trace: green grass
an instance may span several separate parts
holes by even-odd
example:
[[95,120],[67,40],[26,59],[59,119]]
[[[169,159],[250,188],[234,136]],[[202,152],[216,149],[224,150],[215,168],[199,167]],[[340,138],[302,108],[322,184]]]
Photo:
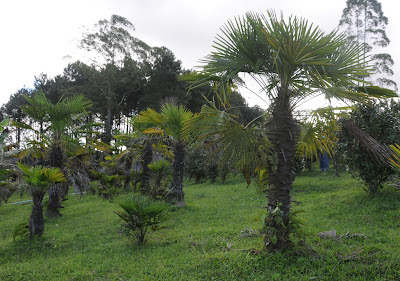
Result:
[[[252,187],[247,188],[245,182],[238,176],[229,178],[225,184],[198,184],[186,183],[185,187],[187,207],[170,210],[169,218],[164,224],[167,228],[149,235],[146,246],[132,245],[121,233],[120,222],[113,212],[118,209],[117,203],[127,195],[120,195],[112,203],[95,196],[80,197],[71,195],[64,203],[63,218],[47,219],[45,233],[41,239],[12,241],[12,231],[16,225],[27,220],[30,213],[30,205],[15,205],[5,204],[0,207],[0,280],[400,280],[400,193],[388,188],[375,197],[368,195],[362,188],[362,184],[343,173],[338,179],[332,173],[308,172],[296,178],[293,190],[293,200],[300,202],[293,205],[293,209],[305,211],[298,215],[306,221],[307,243],[313,250],[282,253],[269,253],[254,251],[262,248],[262,236],[243,237],[243,233],[250,228],[257,232],[261,229],[266,199]],[[341,235],[347,232],[365,234],[367,238],[347,238],[340,241],[320,239],[316,233],[334,229]],[[9,202],[19,201],[19,197],[13,196]]]

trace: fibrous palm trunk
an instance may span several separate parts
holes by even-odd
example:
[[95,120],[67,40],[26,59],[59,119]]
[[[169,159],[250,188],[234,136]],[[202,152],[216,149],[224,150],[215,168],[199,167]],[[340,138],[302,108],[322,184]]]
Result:
[[131,187],[132,176],[132,172],[131,170],[133,163],[133,158],[132,154],[128,152],[129,153],[125,156],[124,163],[124,190],[129,191]]
[[[49,199],[46,211],[46,216],[49,217],[57,217],[62,216],[58,209],[62,208],[60,196],[60,193],[62,188],[62,184],[54,184],[49,190]],[[62,150],[60,146],[54,144],[51,149],[49,162],[51,167],[55,167],[58,168],[63,169],[64,165],[64,155]]]
[[150,169],[148,166],[152,161],[153,156],[153,152],[151,142],[148,140],[146,140],[143,153],[142,156],[142,160],[141,162],[142,166],[141,187],[140,189],[142,193],[147,194],[149,194],[151,189],[150,186]]
[[43,234],[45,226],[44,227],[43,207],[42,203],[44,195],[44,193],[42,193],[36,196],[33,196],[33,202],[32,209],[29,221],[29,226],[30,236],[31,238],[35,236],[40,236]]
[[185,147],[181,142],[177,142],[174,148],[175,152],[173,166],[173,176],[170,188],[166,196],[167,201],[171,202],[175,202],[176,206],[185,206],[183,187],[184,171]]
[[281,89],[273,109],[272,116],[267,126],[269,139],[273,147],[273,159],[270,163],[269,172],[269,181],[270,187],[268,191],[268,213],[264,221],[265,231],[264,245],[267,250],[276,250],[283,251],[291,246],[291,242],[289,237],[290,231],[289,223],[290,219],[291,196],[290,193],[294,179],[294,170],[295,144],[298,133],[297,125],[292,115],[289,100],[289,94],[285,90]]
[[46,211],[46,216],[49,217],[58,217],[63,215],[59,212],[59,209],[63,208],[60,197],[61,187],[62,189],[61,184],[56,183],[48,190],[49,196],[49,198]]
[[335,176],[338,177],[339,177],[339,164],[337,155],[334,153],[333,152],[332,158],[335,172]]

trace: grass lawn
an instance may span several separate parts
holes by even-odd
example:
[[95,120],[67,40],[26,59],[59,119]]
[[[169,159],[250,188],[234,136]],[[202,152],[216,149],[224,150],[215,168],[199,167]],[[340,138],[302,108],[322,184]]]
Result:
[[[44,236],[40,239],[12,241],[12,231],[17,224],[28,221],[31,205],[17,205],[5,204],[0,207],[0,280],[400,280],[400,193],[388,188],[373,198],[363,190],[361,183],[344,173],[337,179],[332,172],[322,173],[314,171],[297,176],[293,190],[293,200],[302,203],[293,203],[293,209],[305,212],[298,214],[306,223],[307,243],[314,251],[290,251],[283,254],[258,252],[262,247],[262,236],[249,234],[251,229],[258,233],[261,229],[266,199],[252,187],[246,187],[245,181],[238,176],[229,178],[225,184],[198,184],[186,183],[185,188],[187,207],[170,210],[168,219],[164,224],[167,228],[149,235],[146,246],[132,245],[121,233],[120,222],[113,212],[119,209],[117,203],[128,195],[120,195],[111,203],[96,196],[79,197],[73,194],[64,202],[63,217],[47,220]],[[360,233],[368,237],[343,238],[339,241],[319,238],[316,233],[333,229],[339,234]],[[18,201],[20,196],[13,196],[9,202]]]

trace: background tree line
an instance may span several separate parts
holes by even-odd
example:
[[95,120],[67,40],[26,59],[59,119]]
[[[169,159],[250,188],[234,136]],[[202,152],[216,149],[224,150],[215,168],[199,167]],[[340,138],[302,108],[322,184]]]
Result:
[[[158,110],[165,101],[173,102],[185,106],[193,112],[200,112],[202,105],[207,101],[203,98],[213,99],[214,92],[211,86],[205,86],[188,91],[189,83],[178,80],[178,76],[189,71],[182,68],[181,61],[176,58],[172,51],[165,47],[151,47],[133,36],[134,26],[128,20],[120,16],[113,15],[110,20],[101,20],[90,29],[83,34],[79,43],[81,48],[88,51],[90,62],[79,60],[69,63],[61,74],[51,77],[43,73],[35,77],[33,88],[22,88],[12,95],[7,103],[0,108],[2,117],[9,117],[13,120],[19,122],[30,118],[21,110],[20,105],[28,104],[24,96],[32,97],[35,93],[42,92],[55,105],[61,98],[79,94],[92,101],[93,105],[87,118],[87,122],[93,121],[104,124],[96,129],[101,135],[101,139],[107,143],[111,142],[113,133],[117,132],[129,132],[129,118],[150,107]],[[246,123],[261,112],[260,108],[249,108],[244,98],[239,93],[234,92],[232,98],[232,106],[236,108],[233,113],[237,116],[240,121]],[[25,133],[22,128],[15,128],[8,132],[15,146],[19,148]]]

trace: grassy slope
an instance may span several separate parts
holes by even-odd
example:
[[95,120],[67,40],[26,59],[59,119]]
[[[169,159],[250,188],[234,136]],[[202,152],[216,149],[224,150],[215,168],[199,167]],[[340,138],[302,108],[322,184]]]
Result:
[[[146,246],[142,247],[131,245],[125,237],[120,234],[120,223],[113,211],[118,209],[116,203],[125,196],[120,196],[112,203],[90,195],[82,199],[72,195],[65,203],[64,217],[47,220],[44,237],[38,240],[13,242],[11,237],[14,226],[21,222],[26,221],[30,213],[30,205],[0,205],[0,280],[400,280],[400,274],[400,219],[400,194],[394,191],[386,190],[373,199],[361,189],[361,184],[345,175],[337,179],[330,173],[309,172],[297,178],[293,193],[293,199],[303,203],[294,205],[294,210],[303,210],[300,216],[306,220],[307,242],[317,253],[300,255],[294,252],[269,254],[265,253],[254,254],[250,251],[226,250],[228,244],[234,249],[262,249],[262,236],[242,237],[241,232],[248,228],[258,231],[262,225],[263,208],[267,200],[253,188],[246,188],[246,184],[240,178],[229,178],[226,184],[185,184],[187,207],[171,211],[170,218],[165,224],[167,229],[152,234]],[[317,232],[335,229],[339,235],[348,232],[365,234],[367,238],[350,238],[340,241],[322,240],[316,236]],[[15,196],[9,201],[19,201]]]

